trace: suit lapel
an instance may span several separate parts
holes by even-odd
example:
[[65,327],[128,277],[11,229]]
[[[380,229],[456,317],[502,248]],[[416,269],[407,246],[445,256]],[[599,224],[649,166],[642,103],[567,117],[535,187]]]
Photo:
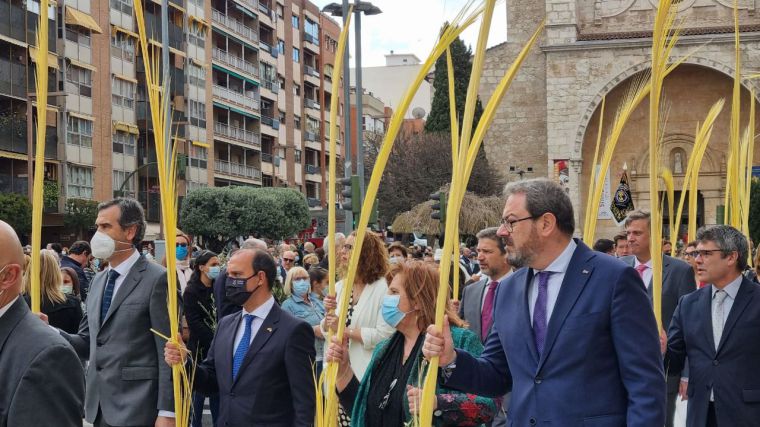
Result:
[[18,298],[11,306],[8,310],[0,319],[0,354],[8,338],[17,325],[26,314],[26,313],[30,311],[26,303],[20,294]]
[[99,272],[94,278],[88,294],[87,302],[88,322],[92,322],[90,326],[92,330],[91,332],[95,334],[100,330],[101,326],[100,309],[101,307],[105,281],[108,275],[103,272]]
[[578,246],[575,251],[569,264],[562,283],[560,289],[557,300],[549,320],[545,345],[544,350],[540,358],[537,371],[541,371],[540,370],[552,348],[560,329],[566,318],[582,292],[593,271],[593,267],[586,262],[594,255],[582,242],[577,242]]
[[743,279],[735,300],[732,306],[721,336],[721,340],[717,352],[720,352],[737,321],[752,299],[754,292],[753,286],[749,283],[746,283],[748,279]]
[[535,363],[538,363],[539,357],[533,336],[532,321],[530,317],[530,312],[529,308],[530,304],[530,285],[533,279],[533,269],[527,267],[526,272],[526,279],[523,286],[521,288],[519,299],[523,301],[521,305],[522,308],[520,317],[525,324],[524,330],[528,331],[524,336],[527,342],[527,345]]
[[237,379],[241,377],[241,373],[268,341],[273,336],[276,331],[281,312],[280,307],[275,303],[267,316],[256,333],[246,354],[237,376],[233,382],[233,386],[237,381]]
[[104,324],[111,318],[113,314],[127,297],[135,288],[139,283],[142,276],[142,272],[146,270],[147,266],[147,260],[141,256],[140,257],[122,282],[117,293],[113,297],[111,305],[103,323]]
[[220,365],[218,370],[217,377],[221,387],[222,381],[228,384],[232,382],[232,369],[234,350],[234,340],[238,329],[242,320],[242,316],[238,311],[230,321],[231,325],[226,328],[219,328],[217,334],[219,342],[215,349],[215,353],[218,349],[219,353],[215,354],[215,359],[219,361]]
[[476,329],[479,337],[480,337],[482,326],[481,319],[482,321],[482,307],[483,297],[487,284],[488,280],[484,279],[483,281],[477,283],[474,294],[475,298],[472,302],[475,308],[474,313],[478,313],[477,314],[476,318],[471,322]]
[[712,328],[712,287],[710,286],[702,295],[699,303],[701,306],[700,312],[707,314],[702,316],[702,327],[704,332],[712,354],[715,354],[715,345]]

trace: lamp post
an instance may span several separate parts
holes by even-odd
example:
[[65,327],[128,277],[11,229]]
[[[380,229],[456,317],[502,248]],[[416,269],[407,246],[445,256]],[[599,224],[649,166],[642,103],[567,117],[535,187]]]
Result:
[[[357,143],[356,152],[356,173],[359,177],[360,200],[363,204],[365,191],[364,166],[363,127],[361,123],[363,114],[362,101],[363,96],[362,79],[361,40],[361,14],[370,16],[382,13],[381,9],[367,1],[357,1],[353,4],[356,49],[355,56],[356,82],[355,87],[357,119],[356,139]],[[344,99],[348,104],[348,108],[344,108],[345,114],[345,134],[349,142],[346,146],[345,161],[345,176],[352,176],[350,133],[350,73],[348,49],[348,42],[344,54]],[[336,16],[341,16],[345,25],[349,7],[349,0],[343,0],[342,5],[335,3],[330,3],[323,8],[323,12]],[[351,233],[353,219],[351,213],[347,212],[346,223],[346,232]]]

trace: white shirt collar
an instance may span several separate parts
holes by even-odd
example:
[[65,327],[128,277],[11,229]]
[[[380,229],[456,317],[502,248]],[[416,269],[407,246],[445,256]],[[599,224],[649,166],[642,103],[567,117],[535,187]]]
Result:
[[251,312],[249,312],[243,307],[241,314],[244,318],[246,314],[247,315],[252,315],[263,320],[268,316],[275,303],[275,300],[273,296],[270,296],[270,298],[258,307]]
[[[573,255],[577,245],[573,239],[571,239],[567,246],[563,251],[551,264],[541,271],[545,271],[555,273],[559,273],[564,274],[568,267]],[[540,271],[534,269],[534,272]]]
[[652,261],[651,257],[646,263],[641,263],[635,255],[634,258],[634,268],[635,268],[642,264],[646,265],[647,267],[651,269],[652,267]]
[[7,304],[4,306],[0,308],[0,318],[7,312],[14,303],[18,300],[19,296],[18,296],[12,300]]
[[139,252],[133,249],[133,251],[129,258],[128,258],[122,263],[115,267],[109,267],[109,271],[112,269],[119,273],[120,277],[125,277],[129,272],[141,256]]
[[[723,289],[732,300],[735,300],[743,279],[743,275],[739,273],[739,276],[723,288]],[[718,289],[712,284],[712,296],[714,297]]]

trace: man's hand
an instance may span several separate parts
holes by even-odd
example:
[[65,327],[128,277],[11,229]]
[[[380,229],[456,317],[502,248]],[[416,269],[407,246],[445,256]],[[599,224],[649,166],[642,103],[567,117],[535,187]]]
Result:
[[451,310],[455,312],[455,313],[459,313],[460,305],[460,301],[458,300],[450,300],[449,302]]
[[[415,387],[410,386],[412,385],[407,385],[407,396],[409,404],[409,411],[411,415],[415,415],[418,413],[420,406],[420,400],[422,393],[422,389]],[[433,410],[437,409],[437,399],[434,399]]]
[[165,361],[169,366],[173,366],[179,364],[184,363],[187,351],[184,345],[180,346],[173,342],[168,341],[165,346],[164,353]]
[[455,360],[456,356],[454,349],[448,318],[448,316],[444,316],[443,331],[438,331],[435,325],[430,325],[427,330],[425,341],[423,345],[423,354],[428,361],[434,357],[439,355],[439,365],[444,366],[449,364]]
[[667,347],[667,337],[663,329],[660,332],[660,343],[661,353],[664,355],[666,353]]
[[175,427],[175,418],[158,416],[156,420],[155,425],[155,427]]
[[681,398],[682,401],[686,401],[688,400],[688,396],[687,392],[688,388],[688,381],[684,380],[680,380],[678,393]]
[[326,330],[330,330],[334,332],[337,331],[338,327],[338,322],[339,318],[333,313],[335,312],[330,312],[332,313],[326,315],[324,319],[324,325]]

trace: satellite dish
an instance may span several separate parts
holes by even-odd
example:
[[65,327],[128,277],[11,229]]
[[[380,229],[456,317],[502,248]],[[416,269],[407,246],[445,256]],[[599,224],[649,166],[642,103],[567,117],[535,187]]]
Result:
[[423,108],[419,107],[415,107],[412,111],[412,114],[415,119],[421,119],[425,117],[426,113],[426,112]]

